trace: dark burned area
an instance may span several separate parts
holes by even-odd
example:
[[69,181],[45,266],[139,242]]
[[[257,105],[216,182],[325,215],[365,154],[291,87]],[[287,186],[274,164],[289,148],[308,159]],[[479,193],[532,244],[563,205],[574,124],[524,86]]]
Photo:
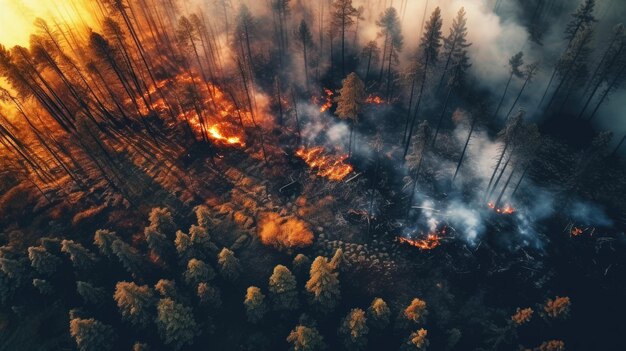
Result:
[[[0,49],[0,350],[298,350],[498,350],[507,351],[624,350],[626,327],[626,168],[622,122],[611,124],[626,82],[626,31],[615,22],[626,9],[616,1],[447,1],[436,5],[414,1],[347,1],[194,2],[147,0],[97,0],[90,5],[78,0],[66,0],[87,27],[37,18],[29,45]],[[478,35],[477,21],[497,34],[493,40]],[[491,50],[501,57],[486,59],[484,51]]]

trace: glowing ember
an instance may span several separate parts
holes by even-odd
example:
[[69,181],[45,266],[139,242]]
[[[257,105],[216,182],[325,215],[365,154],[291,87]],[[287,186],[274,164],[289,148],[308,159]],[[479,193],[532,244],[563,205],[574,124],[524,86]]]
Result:
[[331,89],[324,88],[324,90],[325,96],[323,97],[324,101],[323,105],[321,105],[320,110],[322,113],[326,111],[332,107],[333,101],[333,97],[334,93]]
[[513,214],[516,210],[512,206],[508,205],[508,204],[503,207],[496,207],[494,203],[490,202],[488,203],[488,207],[496,212],[496,213],[501,214],[508,215]]
[[425,239],[411,239],[403,237],[398,237],[398,241],[401,243],[410,245],[416,247],[421,250],[431,250],[437,247],[441,244],[439,235],[435,233],[429,233]]
[[[251,112],[244,110],[238,109],[225,92],[215,85],[201,83],[198,77],[192,77],[186,73],[181,73],[170,80],[162,81],[157,84],[164,86],[171,84],[175,86],[189,86],[196,90],[198,102],[203,107],[199,109],[194,103],[188,101],[180,105],[181,111],[178,118],[188,123],[198,140],[208,139],[218,146],[237,147],[242,148],[246,146],[244,132],[242,128],[242,123],[251,121]],[[161,106],[153,106],[162,110]],[[190,97],[193,101],[193,93]]]
[[208,129],[208,136],[215,141],[216,141],[225,145],[230,145],[242,147],[245,147],[245,143],[243,141],[241,136],[231,135],[225,135],[225,130],[230,127],[232,130],[232,126],[228,124],[215,124]]
[[571,236],[578,236],[582,234],[583,233],[583,229],[577,227],[573,227],[571,230]]
[[296,151],[296,156],[304,160],[310,168],[314,170],[318,176],[324,177],[334,181],[340,181],[353,171],[352,165],[344,162],[348,157],[347,155],[337,156],[327,155],[326,151],[323,147],[319,146],[309,149],[302,147]]
[[378,96],[374,95],[369,95],[365,102],[369,104],[374,104],[378,105],[386,103],[385,102],[385,100]]

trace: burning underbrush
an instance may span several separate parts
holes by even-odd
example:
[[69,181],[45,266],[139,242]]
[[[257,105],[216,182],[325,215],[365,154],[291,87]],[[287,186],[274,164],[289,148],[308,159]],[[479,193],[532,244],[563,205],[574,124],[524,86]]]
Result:
[[296,155],[300,158],[315,172],[317,176],[323,177],[333,181],[341,181],[353,171],[353,166],[346,162],[348,155],[337,156],[328,154],[325,148],[320,146],[309,148],[301,147],[296,151]]
[[260,214],[259,223],[259,235],[261,242],[265,245],[271,246],[279,250],[289,250],[295,248],[300,248],[307,247],[313,244],[314,235],[307,223],[295,217],[281,217],[278,213],[270,212]]
[[312,96],[312,102],[316,105],[320,106],[319,112],[323,113],[327,111],[332,107],[333,103],[333,97],[335,93],[330,89],[324,87],[323,91],[324,95],[320,97],[316,96]]
[[492,202],[489,202],[487,206],[498,214],[506,215],[510,215],[516,212],[516,209],[512,207],[513,206],[507,204],[502,207],[496,206],[496,204]]
[[[236,101],[237,97],[232,94],[227,87],[223,87],[210,83],[206,83],[194,74],[183,72],[157,83],[160,89],[175,98],[178,103],[175,107],[177,120],[187,123],[197,140],[209,141],[218,146],[244,149],[247,145],[246,134],[246,128],[261,128],[270,129],[274,124],[273,118],[265,112],[267,108],[267,97],[259,93],[255,93],[253,97],[255,111],[238,105]],[[168,108],[161,97],[151,104],[153,110],[164,113]]]
[[421,250],[431,250],[436,248],[441,245],[441,240],[446,234],[447,228],[448,227],[444,226],[440,229],[436,229],[431,231],[426,234],[421,233],[412,237],[414,235],[402,236],[398,236],[397,241],[401,244],[406,244],[417,248]]

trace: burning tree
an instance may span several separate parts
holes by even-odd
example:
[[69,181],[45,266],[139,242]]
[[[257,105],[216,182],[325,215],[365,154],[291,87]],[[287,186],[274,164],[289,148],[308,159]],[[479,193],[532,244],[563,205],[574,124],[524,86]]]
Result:
[[343,85],[339,92],[339,96],[335,100],[337,103],[336,113],[339,118],[350,121],[350,132],[348,150],[348,157],[351,157],[352,150],[354,127],[358,120],[358,118],[362,111],[363,106],[366,100],[365,85],[361,79],[353,72],[347,76],[347,78],[343,80]]

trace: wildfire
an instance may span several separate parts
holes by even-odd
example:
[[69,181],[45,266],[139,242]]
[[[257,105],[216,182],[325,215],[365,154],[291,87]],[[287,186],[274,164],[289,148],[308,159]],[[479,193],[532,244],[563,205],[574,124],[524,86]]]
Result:
[[320,146],[309,149],[302,147],[296,151],[296,156],[304,160],[307,165],[316,172],[318,176],[327,178],[334,181],[340,181],[353,171],[353,166],[344,161],[349,157],[346,155],[338,156],[328,155],[323,147]]
[[501,214],[508,215],[513,214],[516,210],[512,206],[508,205],[508,204],[503,207],[496,207],[496,206],[493,202],[489,202],[488,205],[488,207],[496,212],[496,213]]
[[386,103],[384,99],[379,96],[374,95],[370,94],[365,101],[366,103],[370,104],[374,104],[378,105]]
[[[448,227],[444,225],[440,230],[435,228],[440,226],[437,222],[431,229],[429,233],[423,238],[416,238],[414,239],[401,236],[397,238],[399,243],[403,244],[407,244],[411,246],[415,247],[421,250],[431,250],[441,245],[441,238],[445,235]],[[423,237],[423,234],[420,235]]]
[[440,239],[441,239],[439,235],[435,233],[429,233],[425,239],[411,239],[403,237],[398,237],[398,242],[406,244],[416,247],[421,250],[431,250],[437,247],[441,244]]
[[[333,98],[334,92],[328,88],[324,88],[324,93],[325,95],[321,98],[325,100],[324,101],[320,108],[320,112],[324,112],[331,108],[333,103]],[[316,97],[314,100],[316,103],[320,101]]]
[[159,83],[160,87],[166,87],[171,83],[178,86],[193,85],[197,89],[204,107],[199,114],[197,109],[189,104],[181,106],[182,110],[177,118],[188,122],[198,140],[206,137],[216,144],[222,146],[242,148],[246,146],[244,132],[241,125],[244,121],[251,122],[251,115],[249,111],[238,109],[235,104],[227,97],[226,93],[217,86],[210,84],[200,83],[200,79],[196,77],[192,77],[186,73],[181,73],[173,78],[171,81],[162,81]]
[[228,124],[220,123],[222,124],[217,124],[213,125],[208,129],[207,133],[210,138],[220,143],[228,146],[228,145],[241,147],[245,147],[245,142],[242,140],[242,136],[237,136],[234,134],[229,135],[225,135],[225,130],[230,127],[232,130],[232,125]]

